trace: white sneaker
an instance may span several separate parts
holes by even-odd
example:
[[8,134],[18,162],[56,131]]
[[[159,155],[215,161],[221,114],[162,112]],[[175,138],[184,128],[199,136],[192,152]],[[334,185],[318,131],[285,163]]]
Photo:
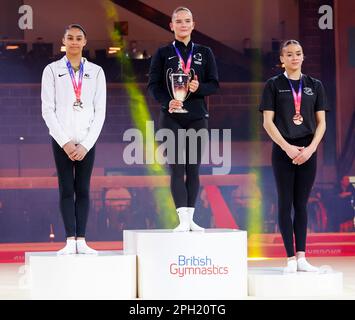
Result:
[[66,242],[66,246],[57,252],[57,254],[58,256],[63,255],[69,255],[76,254],[76,240],[74,239],[67,239]]
[[307,258],[301,258],[297,259],[297,271],[306,272],[318,272],[319,270],[319,268],[313,266],[305,259]]
[[189,218],[190,230],[193,231],[200,231],[200,232],[205,230],[205,229],[197,225],[193,220],[193,219],[195,208],[191,207],[186,208],[188,209]]
[[284,273],[296,273],[297,271],[297,261],[294,259],[287,261],[287,265],[283,270]]
[[190,227],[189,212],[187,207],[179,207],[181,208],[177,208],[177,211],[179,219],[179,225],[172,231],[177,232],[186,232],[190,231]]
[[77,253],[80,254],[92,254],[97,255],[98,253],[97,251],[89,247],[86,242],[85,239],[80,239],[76,241]]

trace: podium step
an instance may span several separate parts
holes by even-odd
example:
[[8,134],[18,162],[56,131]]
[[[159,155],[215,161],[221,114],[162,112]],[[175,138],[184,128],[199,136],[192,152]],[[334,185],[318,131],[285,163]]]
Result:
[[53,252],[37,252],[26,253],[26,260],[27,270],[29,277],[29,286],[32,299],[131,299],[136,298],[136,255],[126,255],[121,251],[100,251],[98,255],[79,255],[58,256]]
[[[21,263],[25,262],[25,252],[42,252],[57,251],[64,247],[65,243],[63,242],[38,242],[36,243],[4,243],[0,244],[0,263]],[[123,246],[122,241],[106,242],[101,241],[99,242],[94,242],[90,241],[88,244],[95,250],[106,251],[113,251],[122,250]]]
[[268,298],[283,298],[298,297],[302,298],[307,297],[333,296],[342,294],[343,288],[343,273],[330,270],[325,270],[317,273],[305,272],[299,272],[291,274],[283,274],[283,268],[271,267],[267,268],[249,268],[248,273],[248,282],[249,296]]
[[174,232],[170,230],[124,230],[124,252],[130,254],[137,255],[138,281],[138,297],[144,299],[238,299],[247,297],[247,232],[229,229],[208,229],[204,232]]

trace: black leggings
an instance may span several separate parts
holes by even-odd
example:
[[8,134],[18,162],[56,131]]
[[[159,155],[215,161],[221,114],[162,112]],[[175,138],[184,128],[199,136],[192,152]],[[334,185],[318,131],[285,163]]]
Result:
[[[189,115],[185,114],[168,114],[161,112],[160,114],[159,125],[161,129],[169,129],[174,133],[175,149],[175,154],[173,159],[168,157],[171,176],[170,187],[176,208],[183,207],[195,207],[196,200],[199,192],[200,183],[199,178],[199,170],[204,146],[200,138],[197,141],[197,150],[189,150],[189,139],[187,136],[185,140],[186,146],[186,163],[184,164],[178,161],[181,156],[181,144],[178,143],[178,130],[183,129],[187,130],[192,129],[197,131],[201,129],[208,129],[208,122],[205,118],[194,120],[189,119]],[[192,155],[192,153],[195,153],[195,161]]]
[[70,160],[65,152],[57,143],[53,138],[52,141],[52,145],[56,167],[57,169],[60,198],[60,208],[64,223],[66,237],[85,237],[86,227],[89,209],[89,203],[90,181],[92,171],[95,157],[95,146],[88,152],[82,161],[74,161]]
[[[276,182],[278,195],[278,217],[280,230],[288,257],[295,256],[293,240],[293,233],[295,236],[296,251],[305,251],[306,246],[307,226],[307,203],[316,175],[317,157],[315,152],[308,161],[301,165],[293,165],[292,161],[282,149],[274,143],[272,151],[272,165]],[[306,137],[287,141],[293,145],[306,147],[311,143],[313,136]],[[293,222],[291,215],[292,205],[294,209],[294,217]]]

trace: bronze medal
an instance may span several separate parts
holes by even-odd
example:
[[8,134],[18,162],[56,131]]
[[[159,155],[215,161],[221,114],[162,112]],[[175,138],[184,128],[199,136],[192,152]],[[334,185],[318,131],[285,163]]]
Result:
[[303,122],[303,118],[301,114],[295,114],[293,117],[293,121],[295,125],[301,125]]

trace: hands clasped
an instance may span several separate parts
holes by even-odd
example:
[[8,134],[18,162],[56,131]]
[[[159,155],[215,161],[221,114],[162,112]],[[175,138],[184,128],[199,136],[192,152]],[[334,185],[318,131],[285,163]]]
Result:
[[79,161],[83,160],[87,153],[88,152],[85,147],[84,147],[80,144],[74,145],[76,144],[72,141],[71,141],[67,143],[62,147],[68,156],[70,160],[75,161]]
[[292,145],[290,145],[285,151],[290,158],[292,159],[292,163],[296,165],[301,165],[304,163],[311,157],[315,150],[312,150],[309,146],[307,147],[300,147]]

